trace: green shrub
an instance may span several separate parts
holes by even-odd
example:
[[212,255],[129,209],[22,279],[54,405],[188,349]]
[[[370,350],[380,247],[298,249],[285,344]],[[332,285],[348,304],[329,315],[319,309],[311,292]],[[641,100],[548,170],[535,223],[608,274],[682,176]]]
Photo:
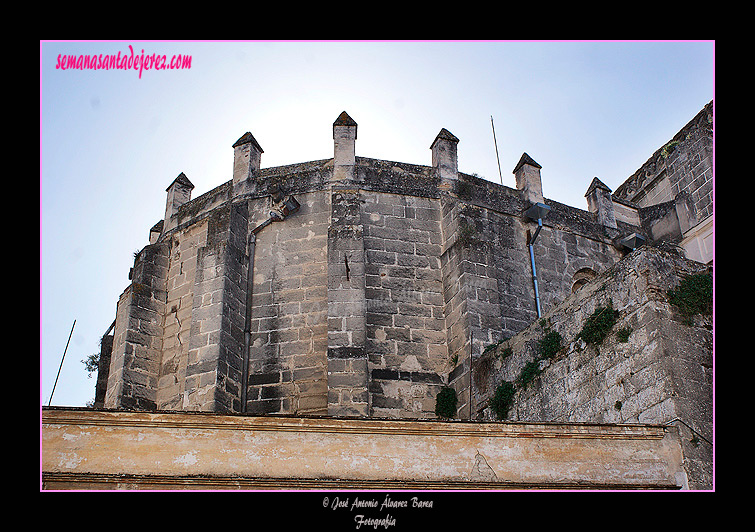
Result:
[[457,398],[456,391],[452,388],[444,386],[436,396],[435,414],[441,418],[447,418],[449,419],[455,417],[458,399]]
[[709,273],[703,273],[690,276],[681,281],[679,285],[676,289],[668,290],[667,294],[671,303],[676,306],[685,317],[690,318],[697,314],[704,314],[708,315],[712,314],[713,302],[713,286],[712,275]]
[[588,344],[601,344],[617,320],[619,315],[618,311],[614,310],[609,300],[609,304],[605,307],[600,307],[595,310],[592,315],[588,317],[584,325],[577,338],[582,338]]
[[561,348],[562,336],[556,331],[550,331],[538,342],[538,351],[541,357],[548,359],[552,358]]
[[513,398],[516,390],[514,385],[508,381],[502,381],[497,388],[494,395],[490,401],[490,407],[496,415],[498,419],[503,420],[508,416],[508,412],[513,402]]
[[529,362],[525,365],[517,378],[517,381],[522,388],[524,387],[537,377],[541,372],[539,365],[539,360]]
[[616,333],[616,334],[618,341],[623,343],[627,342],[630,335],[632,331],[632,329],[628,327],[620,329]]
[[484,351],[483,349],[483,354],[487,353],[487,352],[496,350],[500,345],[506,341],[505,339],[497,342],[498,343],[491,344],[485,347]]

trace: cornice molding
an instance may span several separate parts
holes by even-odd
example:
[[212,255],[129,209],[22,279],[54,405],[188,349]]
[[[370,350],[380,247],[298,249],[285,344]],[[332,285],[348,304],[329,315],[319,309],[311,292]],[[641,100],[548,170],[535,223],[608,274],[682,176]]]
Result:
[[42,408],[42,425],[82,425],[162,428],[249,431],[304,432],[339,434],[402,435],[447,437],[460,436],[515,438],[534,438],[650,440],[663,439],[670,427],[659,425],[605,424],[583,423],[469,422],[453,422],[430,420],[359,419],[351,418],[228,415],[199,412],[141,412],[106,410]]

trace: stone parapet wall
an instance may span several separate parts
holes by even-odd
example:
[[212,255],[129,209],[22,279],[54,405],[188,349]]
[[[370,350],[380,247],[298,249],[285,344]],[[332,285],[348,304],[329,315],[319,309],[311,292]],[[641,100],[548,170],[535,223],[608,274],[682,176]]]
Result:
[[47,408],[42,411],[42,488],[54,490],[81,489],[497,489],[682,489],[686,487],[677,427],[585,424],[482,423],[394,420],[313,418],[274,416],[251,416],[177,412],[126,412]]

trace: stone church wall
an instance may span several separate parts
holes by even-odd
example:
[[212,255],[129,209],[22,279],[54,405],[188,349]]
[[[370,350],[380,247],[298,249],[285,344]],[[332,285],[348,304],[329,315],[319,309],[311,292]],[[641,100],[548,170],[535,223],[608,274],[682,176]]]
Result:
[[[469,402],[471,360],[481,357],[486,347],[520,332],[538,317],[528,245],[539,225],[524,213],[536,202],[550,207],[532,250],[539,280],[539,299],[544,312],[552,309],[586,281],[610,268],[627,253],[619,238],[642,232],[641,227],[613,219],[611,200],[591,201],[587,212],[542,197],[539,165],[525,153],[515,170],[516,190],[457,171],[456,138],[443,129],[432,145],[432,166],[355,157],[356,123],[343,113],[334,124],[334,159],[260,169],[261,147],[248,132],[234,144],[234,179],[192,200],[192,185],[182,173],[167,190],[166,216],[136,259],[131,283],[119,300],[105,406],[115,408],[433,419],[436,393],[447,385],[458,391],[457,416],[467,419],[474,409]],[[287,197],[295,197],[300,207],[289,216],[271,222],[271,212]],[[242,404],[246,335],[249,339],[246,403]],[[247,289],[249,264],[253,261],[251,292]],[[591,186],[589,194],[602,194],[602,188]]]

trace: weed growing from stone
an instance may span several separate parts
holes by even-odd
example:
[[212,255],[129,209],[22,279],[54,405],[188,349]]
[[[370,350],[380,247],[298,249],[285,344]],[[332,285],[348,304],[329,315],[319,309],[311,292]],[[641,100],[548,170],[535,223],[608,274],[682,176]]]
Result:
[[513,403],[513,398],[516,391],[514,384],[508,381],[502,381],[498,386],[493,397],[490,400],[490,406],[497,418],[501,420],[505,419],[508,415],[509,410]]
[[538,351],[541,357],[542,358],[549,359],[553,358],[562,346],[562,336],[556,331],[550,331],[538,342]]
[[436,396],[435,414],[440,418],[450,419],[455,417],[458,400],[457,398],[456,391],[452,388],[448,387],[444,387]]
[[616,332],[616,336],[619,342],[625,343],[628,342],[628,339],[632,331],[632,329],[628,327],[620,329]]
[[713,289],[712,274],[708,273],[702,273],[690,276],[681,281],[679,285],[676,289],[668,290],[667,294],[670,302],[675,305],[690,324],[693,315],[700,314],[708,315],[712,314],[713,302]]
[[[498,386],[493,396],[489,401],[489,405],[499,419],[505,419],[512,404],[514,396],[518,388],[524,388],[541,373],[540,362],[545,359],[552,359],[562,347],[562,336],[556,331],[548,331],[539,341],[537,347],[537,358],[524,366],[514,382],[502,381]],[[513,354],[513,349],[509,346],[498,355],[503,359]],[[543,328],[547,327],[547,322],[543,320],[539,323]]]
[[541,372],[539,364],[539,360],[535,360],[529,362],[525,365],[517,378],[517,382],[522,388],[525,387],[538,376]]
[[483,354],[488,353],[486,352],[492,351],[498,348],[501,344],[505,342],[507,340],[503,339],[505,340],[500,340],[499,342],[486,346],[484,350],[483,349]]
[[617,320],[619,315],[618,311],[614,310],[610,299],[608,305],[604,307],[600,307],[595,310],[592,315],[588,317],[582,329],[576,337],[582,339],[588,344],[593,344],[600,345],[606,337]]

